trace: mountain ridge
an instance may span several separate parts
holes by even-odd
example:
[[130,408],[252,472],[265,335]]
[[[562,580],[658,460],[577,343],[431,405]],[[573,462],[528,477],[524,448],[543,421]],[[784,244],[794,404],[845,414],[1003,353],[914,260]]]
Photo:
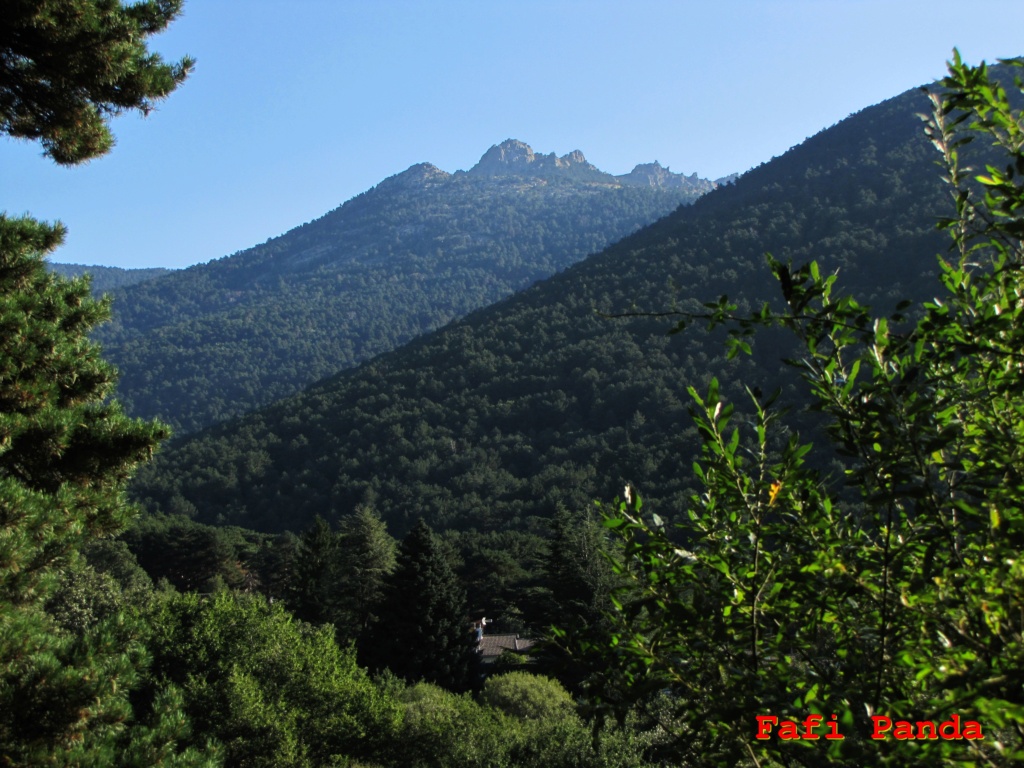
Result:
[[628,174],[614,175],[601,170],[589,162],[579,149],[563,155],[536,153],[530,145],[517,139],[507,139],[499,144],[492,145],[471,168],[450,173],[429,162],[416,163],[405,170],[381,181],[377,186],[399,184],[409,185],[442,183],[464,177],[480,180],[521,179],[573,180],[620,187],[637,186],[665,189],[683,189],[704,194],[718,186],[718,182],[698,177],[696,172],[688,175],[672,172],[657,161],[637,164]]
[[464,172],[448,174],[430,163],[420,163],[383,181],[322,216],[252,248],[145,283],[116,291],[113,321],[96,332],[108,358],[120,369],[119,397],[132,415],[160,418],[183,430],[194,430],[296,392],[305,385],[385,351],[552,274],[699,196],[699,187],[659,188],[613,184],[572,176],[503,174],[481,177]]
[[88,265],[47,261],[48,270],[64,277],[75,278],[88,274],[91,278],[91,287],[94,294],[100,295],[106,292],[122,287],[148,281],[171,273],[176,270],[161,267],[141,268],[125,268],[95,265]]
[[570,178],[624,186],[646,186],[660,188],[685,188],[704,193],[716,188],[716,182],[699,178],[695,172],[689,176],[673,172],[656,162],[637,164],[629,173],[616,176],[601,170],[589,162],[581,151],[577,149],[560,157],[553,152],[545,155],[536,153],[529,144],[515,139],[507,139],[500,144],[492,146],[473,167],[463,173],[474,177],[491,178],[505,176],[515,176],[549,178]]

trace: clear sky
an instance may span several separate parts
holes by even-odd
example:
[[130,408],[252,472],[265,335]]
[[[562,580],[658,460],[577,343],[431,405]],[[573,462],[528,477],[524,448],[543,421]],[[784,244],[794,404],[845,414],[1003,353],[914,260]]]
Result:
[[61,169],[41,157],[39,145],[0,137],[0,210],[62,220],[69,228],[69,239],[53,260],[127,267],[180,267],[230,255],[313,219],[414,163],[431,162],[448,172],[471,167],[491,145],[513,137],[542,153],[581,150],[592,163],[613,174],[627,173],[637,163],[657,160],[674,171],[714,178],[756,166],[864,107],[941,76],[954,45],[970,63],[1024,54],[1024,2],[1016,0],[529,0],[523,2],[376,0],[187,0],[184,15],[151,46],[171,60],[187,53],[199,61],[192,77],[147,119],[128,115],[114,121],[118,143],[111,154],[80,168]]

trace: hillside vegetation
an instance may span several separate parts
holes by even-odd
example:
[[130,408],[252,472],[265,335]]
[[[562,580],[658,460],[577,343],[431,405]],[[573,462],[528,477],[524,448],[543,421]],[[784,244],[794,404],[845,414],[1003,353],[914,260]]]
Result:
[[82,276],[88,274],[91,278],[91,287],[94,294],[100,294],[107,293],[117,288],[133,285],[157,278],[172,272],[172,270],[164,268],[141,268],[129,269],[114,267],[51,262],[47,264],[51,271],[64,277],[70,278]]
[[429,164],[420,164],[384,181],[326,215],[254,248],[114,293],[114,321],[100,329],[96,337],[120,372],[118,396],[132,415],[161,418],[181,431],[191,431],[282,398],[321,378],[353,366],[553,274],[713,188],[712,182],[670,173],[656,165],[642,166],[622,178],[600,172],[577,151],[562,158],[535,154],[527,145],[511,140],[491,149],[471,171],[449,174]]
[[702,388],[714,374],[728,393],[748,384],[769,390],[778,383],[793,391],[792,374],[781,369],[783,336],[760,340],[752,360],[726,360],[720,335],[695,329],[683,338],[665,336],[670,320],[653,318],[611,320],[597,313],[696,307],[726,292],[744,308],[779,299],[764,254],[799,263],[817,257],[825,270],[839,269],[844,285],[864,302],[883,308],[901,299],[930,296],[936,285],[935,256],[948,246],[934,225],[947,200],[917,113],[928,110],[926,96],[914,90],[853,116],[798,147],[579,264],[504,301],[260,411],[172,444],[138,476],[134,491],[152,508],[268,531],[305,528],[317,514],[338,521],[360,503],[372,504],[398,535],[422,515],[436,528],[530,528],[562,506],[581,508],[618,493],[627,480],[644,488],[649,506],[670,518],[692,491],[687,471],[699,445],[687,408],[686,386]]

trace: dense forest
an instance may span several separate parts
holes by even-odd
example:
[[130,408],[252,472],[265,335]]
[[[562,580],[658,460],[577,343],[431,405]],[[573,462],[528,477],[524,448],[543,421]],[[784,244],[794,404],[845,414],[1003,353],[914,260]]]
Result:
[[727,360],[721,333],[692,328],[682,338],[665,335],[674,323],[664,318],[610,319],[601,313],[698,308],[725,293],[745,308],[779,300],[763,254],[798,263],[817,257],[825,270],[839,269],[843,286],[864,302],[883,309],[903,298],[925,298],[936,290],[935,256],[947,246],[933,223],[947,200],[917,113],[928,109],[924,93],[912,91],[862,112],[585,261],[506,300],[262,410],[168,445],[139,475],[133,490],[148,508],[267,531],[302,530],[318,515],[336,524],[360,503],[374,506],[397,536],[422,516],[439,529],[539,530],[560,504],[576,510],[617,494],[627,480],[644,488],[648,505],[668,519],[681,512],[693,488],[689,473],[678,471],[696,459],[696,432],[688,413],[686,388],[719,377],[730,394],[742,394],[742,385],[783,386],[792,405],[795,383],[780,361],[787,353],[783,335],[760,338],[752,360]]
[[597,170],[578,151],[564,157],[537,155],[524,143],[510,140],[490,149],[472,170],[450,174],[422,163],[386,180],[324,216],[260,245],[221,259],[114,292],[114,319],[96,333],[108,356],[119,368],[118,397],[132,415],[160,418],[179,430],[191,431],[294,393],[305,385],[382,353],[563,269],[714,187],[712,182],[669,172],[653,163],[618,178]]
[[115,289],[144,282],[171,273],[172,270],[164,268],[140,268],[128,269],[115,267],[97,266],[50,262],[49,267],[52,271],[65,277],[77,277],[87,274],[91,276],[91,287],[94,293],[98,295],[111,292]]

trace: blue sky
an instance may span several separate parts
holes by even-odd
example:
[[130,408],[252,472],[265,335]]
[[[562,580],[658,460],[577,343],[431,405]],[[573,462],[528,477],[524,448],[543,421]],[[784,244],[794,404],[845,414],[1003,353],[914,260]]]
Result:
[[235,253],[321,215],[416,162],[431,162],[447,171],[470,168],[491,145],[515,137],[543,153],[580,150],[597,166],[616,175],[654,159],[676,171],[714,178],[764,162],[854,112],[942,75],[953,45],[971,62],[1024,54],[1024,4],[1018,0],[614,0],[550,0],[546,2],[418,2],[398,0],[189,0],[183,17],[151,45],[169,59],[188,53],[199,60],[194,75],[150,117],[124,116],[114,122],[118,143],[111,155],[79,168],[61,169],[41,157],[38,145],[0,137],[0,210],[65,222],[70,236],[54,261],[133,267],[182,267]]

